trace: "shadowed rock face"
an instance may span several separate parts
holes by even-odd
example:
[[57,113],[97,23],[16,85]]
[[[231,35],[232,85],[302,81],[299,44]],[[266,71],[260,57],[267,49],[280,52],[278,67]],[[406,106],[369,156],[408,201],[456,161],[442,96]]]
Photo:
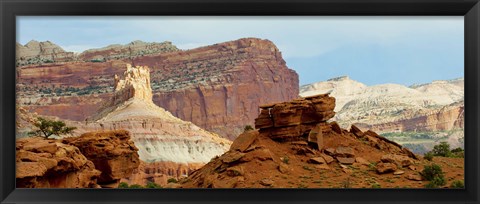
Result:
[[[183,120],[192,122],[202,128],[216,133],[227,138],[232,139],[242,132],[245,125],[252,125],[253,120],[258,116],[258,105],[291,100],[298,96],[298,75],[287,67],[277,47],[271,41],[252,38],[247,38],[189,50],[155,54],[147,56],[137,56],[130,59],[108,60],[104,62],[82,62],[55,64],[46,64],[39,66],[25,66],[19,68],[18,100],[20,104],[25,106],[31,111],[43,115],[51,115],[66,119],[81,121],[95,114],[102,105],[102,101],[107,100],[112,97],[112,88],[115,84],[112,79],[115,74],[121,76],[125,69],[125,64],[129,63],[138,66],[150,66],[151,83],[154,103],[170,112],[175,116]],[[49,94],[47,88],[60,90],[58,94]]]
[[56,140],[40,138],[26,138],[17,140],[16,147],[16,185],[20,188],[84,188],[117,187],[120,179],[130,176],[133,170],[139,167],[139,160],[136,147],[130,139],[130,134],[126,131],[107,131],[105,132],[96,132],[85,134],[81,136],[62,140]]

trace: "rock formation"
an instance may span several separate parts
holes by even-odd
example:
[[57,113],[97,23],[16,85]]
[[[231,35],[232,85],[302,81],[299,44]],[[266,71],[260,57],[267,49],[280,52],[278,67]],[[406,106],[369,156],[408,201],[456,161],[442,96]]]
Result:
[[170,112],[175,116],[183,120],[192,122],[202,128],[216,133],[224,137],[232,139],[242,132],[245,125],[251,125],[258,114],[258,105],[291,100],[298,96],[298,75],[287,67],[277,47],[271,41],[252,38],[246,38],[237,40],[189,50],[153,54],[146,56],[137,56],[132,59],[112,59],[105,62],[75,62],[60,64],[45,64],[41,66],[25,66],[19,68],[18,89],[19,103],[31,111],[43,115],[57,116],[64,119],[82,121],[86,118],[94,115],[104,100],[108,100],[112,97],[111,88],[115,85],[110,76],[121,75],[125,71],[124,66],[127,62],[138,66],[147,66],[151,68],[151,81],[154,103]]
[[19,188],[84,188],[117,187],[120,179],[131,176],[133,170],[139,167],[139,163],[137,151],[127,131],[107,131],[90,133],[77,137],[61,140],[46,139],[37,137],[18,139],[16,145],[16,186]]
[[79,54],[78,58],[83,61],[91,61],[100,62],[115,59],[130,59],[135,57],[139,57],[147,55],[170,52],[179,51],[179,49],[169,41],[158,43],[149,43],[138,40],[132,42],[125,45],[117,45],[119,44],[112,45],[102,48],[94,49],[90,49],[83,52]]
[[[411,175],[418,175],[419,166],[429,163],[402,146],[379,135],[372,131],[363,131],[354,125],[348,130],[343,129],[335,122],[328,122],[334,115],[335,98],[330,97],[327,93],[286,102],[261,106],[261,113],[255,121],[256,130],[246,132],[238,136],[233,143],[229,151],[211,161],[206,165],[180,181],[182,188],[299,188],[312,187],[334,188],[369,187],[380,184],[392,187],[397,184],[413,187],[423,187],[423,183],[410,180]],[[460,176],[463,180],[463,169],[452,169],[451,175]],[[394,175],[397,181],[383,182],[390,175]],[[451,159],[457,164],[463,159]]]
[[[139,170],[135,171],[133,175],[128,177],[110,175],[109,179],[116,178],[121,178],[130,183],[144,184],[148,181],[166,182],[166,178],[179,178],[198,168],[212,158],[227,151],[231,142],[216,135],[200,128],[192,123],[181,120],[162,108],[155,105],[152,100],[152,93],[150,79],[150,71],[148,67],[126,65],[126,70],[123,75],[114,77],[114,92],[109,100],[105,101],[102,108],[98,110],[96,115],[84,122],[77,122],[67,121],[68,125],[77,127],[78,133],[100,130],[113,130],[126,129],[131,133],[132,139],[138,148],[138,153],[142,164]],[[80,149],[91,148],[89,143],[87,147],[81,147]]]
[[130,141],[131,137],[129,132],[124,130],[119,130],[115,131],[90,132],[83,134],[79,137],[66,138],[63,142],[77,147],[84,156],[94,164],[96,169],[100,171],[101,173],[96,182],[103,187],[111,187],[116,188],[122,178],[127,178],[132,175],[133,171],[139,167],[140,163],[139,156],[137,152],[138,150],[133,141]]
[[57,45],[49,41],[40,42],[33,40],[26,44],[22,45],[18,43],[16,45],[16,62],[17,66],[21,66],[33,64],[37,64],[58,62],[62,62],[73,61],[75,57],[73,52],[67,52]]

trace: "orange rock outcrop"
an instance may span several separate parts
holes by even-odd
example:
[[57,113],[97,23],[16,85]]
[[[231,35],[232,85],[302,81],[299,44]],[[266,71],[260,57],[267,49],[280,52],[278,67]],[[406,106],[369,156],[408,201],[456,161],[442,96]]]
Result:
[[[371,169],[373,163],[378,163],[377,169],[371,172],[376,176],[395,172],[396,167],[416,169],[415,163],[419,161],[418,157],[406,148],[371,131],[364,132],[353,125],[350,131],[343,129],[335,122],[327,121],[334,116],[335,98],[323,94],[304,98],[296,99],[292,101],[261,106],[261,111],[259,116],[255,121],[256,130],[248,131],[238,136],[228,152],[216,158],[180,182],[183,188],[215,188],[298,187],[289,185],[310,172],[308,178],[317,177],[321,178],[327,175],[332,176],[344,174],[348,177],[354,173],[353,169]],[[312,174],[317,169],[325,173],[317,175]],[[389,168],[395,166],[394,170]]]
[[129,133],[125,131],[107,131],[105,132],[97,132],[85,134],[79,137],[70,138],[62,140],[46,139],[38,137],[18,139],[16,143],[16,184],[17,188],[84,188],[117,187],[120,179],[130,176],[135,169],[139,167],[139,161],[136,147],[130,139]]

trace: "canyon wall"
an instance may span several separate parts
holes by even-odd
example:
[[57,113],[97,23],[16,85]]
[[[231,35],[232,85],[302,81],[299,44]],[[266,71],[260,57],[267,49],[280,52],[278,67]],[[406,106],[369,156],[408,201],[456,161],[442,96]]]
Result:
[[290,100],[298,96],[298,76],[295,71],[288,68],[277,47],[271,41],[252,38],[247,38],[189,50],[169,52],[144,56],[137,56],[130,59],[114,59],[103,62],[78,62],[54,63],[19,67],[18,76],[18,103],[31,111],[43,115],[50,115],[72,120],[82,121],[97,112],[102,105],[102,101],[111,97],[111,91],[114,83],[111,79],[115,74],[119,75],[123,73],[125,64],[129,63],[140,66],[149,66],[151,70],[151,83],[153,91],[153,100],[156,105],[164,108],[175,116],[183,120],[189,121],[207,130],[217,133],[223,137],[232,139],[241,132],[246,125],[252,125],[255,118],[259,113],[258,106],[264,104]]

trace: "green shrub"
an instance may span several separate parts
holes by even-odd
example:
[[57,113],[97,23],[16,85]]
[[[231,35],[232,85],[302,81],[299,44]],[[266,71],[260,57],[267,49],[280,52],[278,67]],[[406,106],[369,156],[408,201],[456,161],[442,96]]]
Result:
[[464,158],[464,150],[461,148],[456,148],[451,150],[452,157],[460,158]]
[[376,183],[374,184],[372,184],[371,188],[381,188],[380,184]]
[[435,164],[431,164],[433,165],[425,166],[424,169],[421,174],[424,179],[430,181],[429,183],[424,186],[427,188],[437,188],[446,184],[445,177],[444,179],[444,174],[440,166]]
[[438,145],[435,145],[432,151],[433,155],[436,156],[449,157],[451,156],[450,145],[446,142],[442,142]]
[[427,161],[432,161],[432,160],[434,156],[432,152],[429,152],[424,155],[424,159],[429,160]]
[[434,164],[430,165],[424,166],[424,168],[421,174],[424,179],[430,181],[432,181],[435,177],[439,177],[439,176],[443,177],[443,172],[440,166],[436,164]]
[[453,188],[463,188],[465,187],[464,184],[463,180],[459,180],[452,182],[452,183],[450,187]]
[[133,184],[129,186],[129,188],[134,189],[139,189],[144,187],[138,184]]
[[254,130],[254,128],[250,125],[246,125],[244,128],[244,132],[251,131],[249,130]]
[[146,184],[145,188],[161,188],[163,187],[153,182],[147,182],[147,186]]
[[175,178],[171,178],[167,180],[167,183],[177,183],[178,182]]
[[124,182],[121,182],[118,187],[119,188],[129,188],[129,187],[128,183]]

